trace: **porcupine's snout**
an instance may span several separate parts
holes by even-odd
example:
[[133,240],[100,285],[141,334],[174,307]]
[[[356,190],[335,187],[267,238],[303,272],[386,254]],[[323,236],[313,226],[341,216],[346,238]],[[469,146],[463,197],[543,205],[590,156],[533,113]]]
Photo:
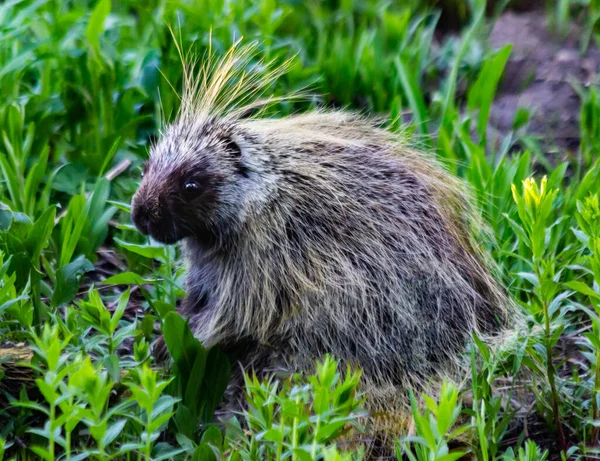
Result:
[[151,214],[148,209],[148,208],[143,205],[133,205],[131,211],[131,216],[134,223],[139,232],[145,235],[150,235],[150,230],[152,225],[152,221]]
[[131,217],[136,227],[142,234],[150,236],[160,242],[168,244],[175,243],[183,237],[175,223],[174,217],[168,212],[169,208],[166,202],[167,198],[161,196],[160,191],[155,187],[149,187],[148,184],[142,184],[132,200]]

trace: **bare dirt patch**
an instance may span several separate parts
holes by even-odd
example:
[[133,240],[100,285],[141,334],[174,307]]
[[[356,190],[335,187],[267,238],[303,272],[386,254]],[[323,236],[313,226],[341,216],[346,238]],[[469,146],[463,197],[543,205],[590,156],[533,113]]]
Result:
[[550,149],[556,145],[572,150],[577,148],[579,141],[579,121],[580,99],[572,84],[576,81],[585,86],[596,83],[600,66],[600,51],[592,42],[584,54],[580,53],[579,40],[582,32],[574,26],[565,39],[560,37],[549,29],[546,11],[536,10],[523,13],[507,12],[499,17],[492,30],[490,40],[493,47],[498,48],[508,44],[513,44],[511,56],[506,66],[504,78],[493,105],[490,120],[490,127],[504,134],[511,130],[515,114],[520,106],[533,112],[528,129],[529,133],[539,136],[545,149]]

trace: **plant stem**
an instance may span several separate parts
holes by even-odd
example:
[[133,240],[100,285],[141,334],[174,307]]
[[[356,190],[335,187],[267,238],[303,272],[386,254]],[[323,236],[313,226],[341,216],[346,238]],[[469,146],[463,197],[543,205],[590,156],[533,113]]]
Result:
[[[294,417],[293,421],[292,436],[292,459],[296,458],[295,457],[294,455],[294,451],[297,447],[298,441],[297,427],[298,423],[298,418]],[[295,401],[295,402],[297,406],[300,402],[300,397],[298,394]]]
[[71,448],[71,431],[66,431],[65,436],[65,451],[66,459],[70,459],[71,458],[70,454]]
[[[35,275],[35,279],[32,282],[32,299],[34,308],[33,311],[33,324],[36,334],[40,334],[42,326],[42,304],[41,297],[40,282]],[[39,271],[39,264],[34,268]]]
[[320,428],[320,414],[317,418],[315,430],[313,438],[313,442],[311,452],[312,459],[316,459],[317,441],[317,435]]
[[[594,391],[592,395],[592,420],[597,421],[600,417],[599,411],[597,403],[597,395],[600,388],[600,351],[597,351],[596,355],[595,374],[594,387]],[[600,427],[594,426],[592,431],[591,442],[592,446],[598,445],[598,441],[600,434]]]
[[146,460],[149,461],[151,460],[152,438],[150,433],[147,428],[150,428],[152,423],[151,412],[147,412],[147,422],[146,439],[146,443],[145,452]]
[[50,459],[53,460],[55,459],[55,450],[54,435],[55,411],[56,411],[54,403],[50,401],[50,410],[49,433],[48,438]]
[[284,417],[282,413],[281,417],[280,428],[280,435],[281,439],[278,443],[276,457],[276,461],[280,461],[281,459],[282,454],[283,450],[283,446],[284,428],[285,428],[284,423]]
[[551,333],[549,307],[547,302],[543,300],[543,306],[545,321],[545,342],[547,358],[547,370],[549,383],[551,390],[552,409],[556,424],[560,444],[562,450],[566,456],[567,451],[567,447],[563,431],[562,424],[560,417],[558,401],[558,394],[556,389],[555,376],[555,371],[553,361],[553,356],[551,340]]

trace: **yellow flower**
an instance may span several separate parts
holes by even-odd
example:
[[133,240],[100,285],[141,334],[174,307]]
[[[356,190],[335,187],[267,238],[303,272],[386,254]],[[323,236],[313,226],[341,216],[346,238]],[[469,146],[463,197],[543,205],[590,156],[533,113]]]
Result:
[[547,178],[545,175],[542,179],[539,187],[534,178],[530,177],[523,181],[524,198],[528,208],[533,209],[538,207],[546,192],[547,184]]

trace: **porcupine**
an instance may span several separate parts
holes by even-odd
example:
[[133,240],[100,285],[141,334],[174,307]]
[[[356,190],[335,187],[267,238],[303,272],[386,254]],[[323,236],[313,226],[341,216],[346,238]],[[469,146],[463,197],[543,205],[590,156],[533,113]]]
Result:
[[216,344],[235,352],[242,366],[257,371],[279,365],[293,371],[307,369],[325,352],[363,369],[366,386],[373,391],[413,388],[457,368],[458,358],[474,332],[485,338],[503,331],[511,322],[511,304],[485,253],[474,239],[480,221],[469,188],[427,153],[408,147],[402,135],[395,134],[368,117],[344,110],[320,110],[278,118],[266,117],[259,109],[279,98],[260,98],[268,86],[280,76],[286,65],[265,73],[250,67],[256,46],[235,46],[219,60],[211,59],[196,73],[193,66],[185,67],[181,110],[152,148],[140,186],[132,202],[132,218],[139,231],[162,243],[182,242],[187,262],[187,295],[180,312],[187,317],[197,338],[208,348]]

